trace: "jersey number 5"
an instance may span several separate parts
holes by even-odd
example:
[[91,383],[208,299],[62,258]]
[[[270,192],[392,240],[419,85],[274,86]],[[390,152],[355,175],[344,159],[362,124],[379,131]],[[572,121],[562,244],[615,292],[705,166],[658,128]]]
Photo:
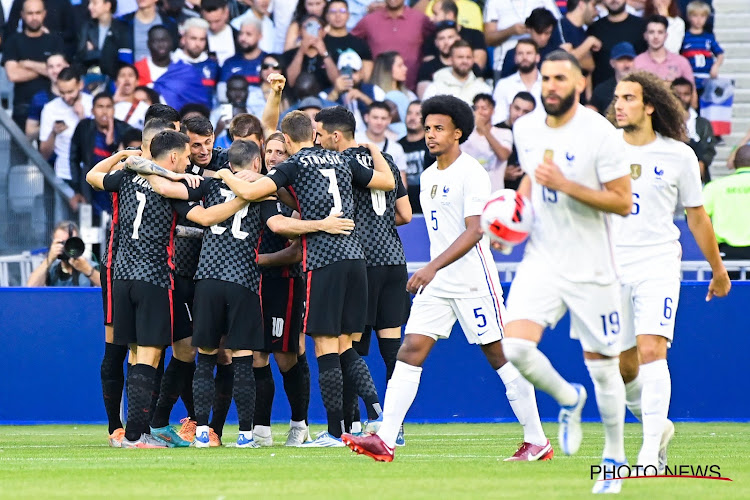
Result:
[[333,215],[341,212],[342,208],[342,202],[340,192],[337,181],[334,169],[321,169],[320,171],[322,175],[323,175],[329,179],[329,186],[328,193],[332,194],[333,198],[333,206],[329,215]]
[[[243,240],[249,236],[249,233],[242,231],[241,226],[242,221],[248,212],[248,206],[246,205],[239,211],[235,213],[232,219],[231,232],[232,236],[238,239]],[[220,189],[220,194],[224,197],[227,202],[235,198],[237,196],[230,190]],[[213,234],[220,235],[226,231],[226,228],[219,225],[212,225],[210,229]]]

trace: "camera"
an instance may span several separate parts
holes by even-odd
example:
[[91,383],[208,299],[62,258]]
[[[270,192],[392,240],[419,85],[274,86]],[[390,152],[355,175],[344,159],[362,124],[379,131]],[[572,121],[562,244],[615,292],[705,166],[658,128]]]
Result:
[[63,251],[57,258],[62,261],[67,263],[70,258],[77,258],[84,254],[85,248],[85,244],[81,238],[73,235],[73,225],[71,224],[68,228],[68,239],[64,242]]

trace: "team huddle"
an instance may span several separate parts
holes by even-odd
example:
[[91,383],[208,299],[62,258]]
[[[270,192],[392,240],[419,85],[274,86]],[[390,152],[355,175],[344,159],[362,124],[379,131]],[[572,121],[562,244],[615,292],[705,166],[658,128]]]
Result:
[[[411,222],[411,207],[397,167],[376,145],[354,142],[355,116],[342,106],[322,109],[313,118],[296,110],[283,117],[280,134],[237,132],[223,164],[217,158],[191,159],[191,137],[177,131],[180,124],[158,105],[144,127],[142,150],[119,152],[92,168],[86,179],[95,188],[112,192],[114,212],[102,273],[106,336],[102,385],[112,447],[220,446],[225,417],[233,399],[239,419],[238,448],[271,445],[270,414],[274,390],[269,361],[272,352],[282,374],[292,414],[287,446],[345,447],[381,461],[393,461],[395,447],[404,444],[403,421],[417,393],[423,364],[437,340],[449,336],[457,320],[469,343],[478,344],[505,386],[507,399],[524,432],[523,444],[507,461],[550,460],[555,452],[540,423],[534,388],[547,392],[560,403],[558,443],[564,455],[576,454],[583,438],[580,421],[587,395],[584,386],[564,380],[537,346],[546,327],[553,327],[567,310],[571,315],[571,337],[580,340],[604,428],[603,473],[593,492],[617,493],[622,485],[612,468],[627,463],[624,447],[625,407],[643,422],[643,443],[637,461],[646,475],[662,472],[674,427],[667,417],[671,387],[666,355],[673,333],[680,286],[680,248],[673,213],[684,206],[690,228],[713,271],[707,299],[728,294],[730,286],[702,201],[699,163],[683,143],[682,106],[657,78],[638,71],[618,83],[608,120],[578,104],[584,83],[577,60],[562,50],[549,53],[541,68],[544,111],[520,118],[513,129],[524,177],[517,192],[532,201],[534,219],[525,253],[511,287],[506,311],[488,236],[480,229],[480,217],[491,193],[488,172],[460,147],[474,128],[473,110],[458,98],[441,94],[422,102],[426,146],[437,161],[422,173],[420,198],[430,242],[430,263],[409,277],[397,226]],[[306,422],[311,380],[304,350],[304,334],[313,338],[328,429],[311,440]],[[386,367],[388,386],[382,406],[365,360],[373,329]],[[124,430],[118,412],[125,378],[121,367],[130,348],[127,378],[128,416]],[[188,413],[179,432],[169,425],[170,412],[181,397]],[[157,368],[168,345],[174,353],[160,380]],[[367,408],[367,423],[361,427],[359,398]]]

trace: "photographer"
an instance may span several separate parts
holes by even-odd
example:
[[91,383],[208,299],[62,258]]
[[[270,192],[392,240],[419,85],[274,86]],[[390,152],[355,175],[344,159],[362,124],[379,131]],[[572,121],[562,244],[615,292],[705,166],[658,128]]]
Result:
[[28,287],[42,287],[46,286],[69,287],[80,287],[101,286],[99,270],[83,255],[84,245],[79,236],[79,231],[77,225],[69,221],[64,221],[57,224],[52,234],[52,243],[45,259],[31,274],[26,285]]

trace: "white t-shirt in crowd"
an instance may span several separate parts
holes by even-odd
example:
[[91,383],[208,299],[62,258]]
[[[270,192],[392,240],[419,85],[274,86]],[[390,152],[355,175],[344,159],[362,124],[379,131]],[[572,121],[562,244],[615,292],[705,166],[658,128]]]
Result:
[[576,103],[575,115],[564,125],[556,128],[547,127],[545,114],[531,113],[520,118],[515,123],[513,133],[520,165],[531,181],[532,189],[531,201],[534,209],[534,222],[525,251],[524,259],[531,258],[554,264],[559,276],[572,282],[609,284],[617,279],[614,263],[610,215],[589,206],[563,193],[544,187],[535,181],[535,170],[549,155],[566,178],[591,189],[601,190],[606,183],[630,174],[630,167],[623,153],[624,143],[621,133],[608,121],[598,113]]
[[[466,153],[462,153],[453,164],[442,170],[438,169],[436,162],[424,170],[420,177],[420,201],[430,241],[430,258],[434,259],[448,248],[466,229],[465,217],[480,216],[491,193],[488,174],[476,160]],[[434,296],[451,298],[474,297],[501,294],[498,274],[489,247],[489,238],[485,235],[470,251],[453,263],[438,271],[434,279],[426,286],[425,291]]]
[[[61,133],[56,136],[54,144],[55,162],[55,171],[58,178],[65,180],[71,180],[69,157],[71,140],[76,127],[81,120],[72,107],[67,104],[61,97],[56,97],[44,106],[41,113],[39,137],[41,141],[48,139],[53,130],[56,121],[64,121],[67,128]],[[81,92],[80,97],[84,112],[84,118],[91,117],[93,99],[92,95]]]

